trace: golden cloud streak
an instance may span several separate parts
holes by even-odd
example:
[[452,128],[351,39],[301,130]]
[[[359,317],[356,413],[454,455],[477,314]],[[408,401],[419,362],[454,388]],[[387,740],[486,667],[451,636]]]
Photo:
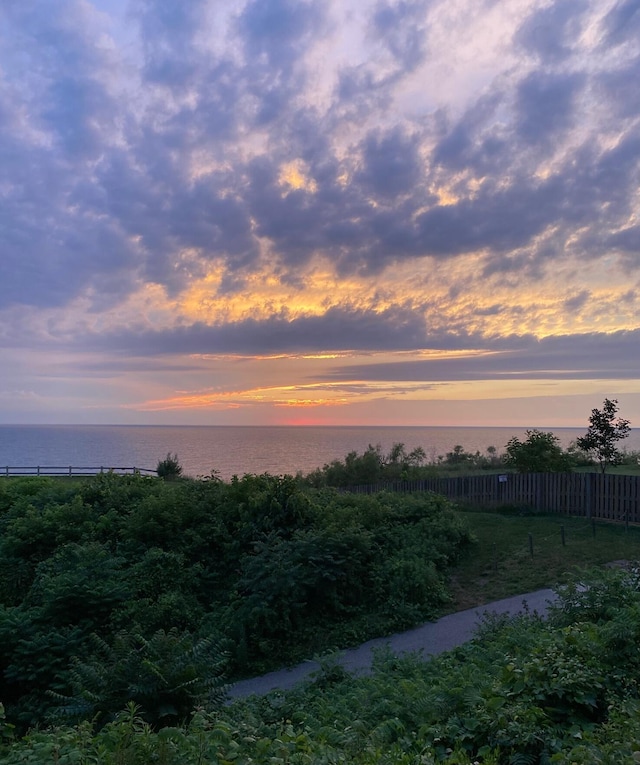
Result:
[[[421,402],[446,399],[452,401],[486,400],[520,398],[524,396],[550,396],[583,394],[600,392],[602,380],[540,380],[510,379],[508,375],[501,380],[441,381],[434,383],[412,382],[384,382],[356,380],[337,383],[314,383],[295,385],[286,385],[225,391],[201,391],[146,401],[136,404],[122,405],[125,409],[149,412],[200,410],[219,411],[257,407],[273,407],[279,409],[303,410],[312,408],[323,409],[343,407],[355,402],[364,403],[399,400]],[[636,381],[615,381],[616,390],[634,392],[637,388]]]
[[[453,332],[492,336],[527,333],[537,337],[591,331],[608,332],[638,327],[640,298],[613,255],[604,280],[601,261],[567,259],[549,264],[549,273],[526,277],[526,253],[522,254],[522,267],[505,270],[480,278],[491,255],[475,253],[441,261],[433,258],[413,259],[409,262],[397,262],[379,274],[337,277],[330,262],[319,256],[300,269],[293,283],[279,276],[277,258],[243,278],[242,289],[227,292],[221,289],[226,273],[223,264],[197,262],[198,254],[191,250],[180,254],[181,262],[193,266],[189,284],[180,294],[170,296],[160,285],[146,284],[120,304],[100,313],[91,310],[91,294],[62,310],[52,309],[40,312],[32,333],[71,338],[82,332],[161,331],[200,323],[211,326],[279,318],[290,321],[303,317],[322,316],[333,307],[380,314],[401,305],[424,317],[425,325],[432,333]],[[329,347],[324,353],[298,354],[302,358],[322,358],[327,360],[339,356]],[[589,293],[584,303],[575,303],[577,271],[581,288]]]
[[322,407],[332,407],[343,406],[351,403],[351,399],[310,399],[298,400],[293,399],[286,401],[275,401],[273,406],[280,408],[299,408]]
[[[197,409],[223,409],[261,404],[269,404],[280,407],[342,406],[356,400],[360,401],[373,400],[383,395],[393,394],[400,395],[408,389],[419,393],[428,383],[412,383],[390,384],[386,382],[370,382],[362,380],[305,383],[293,385],[281,385],[225,391],[201,391],[181,394],[125,406],[140,411],[159,411]],[[319,393],[317,397],[308,397],[311,391]]]

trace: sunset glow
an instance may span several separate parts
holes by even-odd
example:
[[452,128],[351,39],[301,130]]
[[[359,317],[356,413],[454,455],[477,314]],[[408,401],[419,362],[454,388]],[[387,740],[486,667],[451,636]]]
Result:
[[433,1],[243,0],[162,3],[157,0],[41,0],[0,5],[1,224],[0,337],[4,364],[0,384],[0,421],[22,423],[580,425],[605,396],[619,399],[623,415],[640,424],[640,10],[635,0],[566,3],[559,0]]

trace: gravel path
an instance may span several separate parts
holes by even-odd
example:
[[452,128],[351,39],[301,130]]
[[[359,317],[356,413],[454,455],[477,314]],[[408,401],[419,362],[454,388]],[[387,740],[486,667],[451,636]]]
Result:
[[[422,651],[428,657],[451,649],[469,640],[473,635],[484,614],[514,614],[527,609],[542,615],[546,615],[548,603],[556,598],[552,589],[543,589],[537,591],[500,600],[478,607],[448,615],[434,622],[429,622],[409,631],[369,641],[356,648],[343,651],[339,655],[339,663],[350,671],[365,672],[370,669],[373,649],[389,645],[394,654]],[[292,668],[279,670],[258,677],[240,681],[231,686],[228,693],[230,698],[237,698],[255,694],[262,695],[276,689],[289,689],[321,668],[316,661],[309,660]]]

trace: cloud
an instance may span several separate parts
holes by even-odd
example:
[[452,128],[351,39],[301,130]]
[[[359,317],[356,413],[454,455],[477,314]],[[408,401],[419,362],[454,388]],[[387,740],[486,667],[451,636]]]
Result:
[[426,383],[457,380],[562,380],[635,380],[639,371],[635,349],[640,341],[640,330],[607,334],[593,333],[578,335],[549,337],[538,340],[525,337],[502,338],[497,346],[489,339],[485,339],[483,347],[490,352],[453,357],[354,365],[345,365],[333,371],[326,379],[361,379],[386,381],[422,381]]
[[[82,158],[94,157],[100,152],[113,124],[115,106],[106,76],[108,67],[115,62],[103,46],[95,45],[98,28],[97,16],[91,7],[77,0],[63,0],[53,9],[48,3],[40,1],[25,4],[10,2],[3,5],[0,21],[5,29],[6,56],[3,60],[6,75],[17,76],[23,87],[13,93],[29,117],[33,129],[41,132],[71,164]],[[32,62],[25,73],[25,56]]]
[[398,128],[386,134],[370,133],[365,139],[362,151],[363,167],[356,177],[364,186],[372,191],[376,196],[395,200],[400,195],[414,191],[421,177],[421,162],[418,151],[418,142],[415,137],[404,136]]
[[536,10],[524,20],[517,33],[515,39],[529,53],[535,56],[539,62],[545,64],[562,62],[570,56],[575,47],[582,31],[583,19],[589,8],[588,3],[575,0],[571,3],[556,2]]
[[636,0],[619,0],[609,12],[605,18],[604,23],[605,35],[604,40],[607,45],[618,45],[630,40],[637,41],[640,30],[640,7]]
[[579,293],[565,300],[564,305],[565,310],[572,312],[578,311],[584,306],[585,306],[591,297],[591,293],[587,290],[581,290]]
[[190,84],[199,66],[198,52],[195,45],[197,36],[204,20],[206,4],[203,0],[192,0],[182,3],[166,3],[159,0],[138,0],[132,5],[140,25],[140,34],[144,58],[143,75],[147,81],[173,89],[184,88]]
[[424,22],[426,7],[426,2],[413,2],[407,1],[395,3],[380,2],[373,16],[371,33],[374,39],[384,46],[406,73],[412,71],[424,60],[426,53],[425,26]]
[[247,70],[247,83],[248,91],[256,102],[253,119],[255,124],[263,126],[280,119],[291,110],[291,105],[305,88],[307,78],[304,65],[304,54],[322,33],[325,23],[323,4],[314,0],[250,0],[238,18],[238,28],[244,51]]
[[[457,116],[442,109],[440,117],[420,122],[393,108],[393,92],[416,70],[430,65],[426,19],[433,9],[426,3],[380,3],[363,16],[362,50],[370,53],[381,45],[394,63],[339,64],[334,73],[337,101],[313,103],[312,56],[339,33],[334,8],[315,2],[293,3],[282,0],[233,4],[221,23],[227,40],[209,43],[216,30],[209,5],[202,1],[169,8],[153,0],[138,1],[131,6],[139,24],[140,80],[115,85],[112,69],[124,60],[114,38],[106,38],[85,5],[69,0],[59,14],[30,14],[11,3],[6,17],[40,61],[45,51],[53,65],[32,78],[33,97],[27,106],[32,123],[56,138],[50,147],[19,134],[8,90],[3,108],[9,117],[7,143],[21,158],[11,172],[27,177],[29,209],[15,189],[9,195],[5,245],[16,276],[7,286],[3,301],[59,306],[89,288],[123,297],[142,280],[164,284],[173,295],[206,272],[208,262],[222,262],[227,270],[226,285],[242,284],[243,276],[266,258],[292,272],[322,254],[340,274],[373,275],[403,259],[457,257],[481,250],[491,257],[486,274],[518,261],[517,250],[533,246],[528,263],[547,261],[547,249],[536,251],[536,239],[554,229],[559,253],[577,229],[585,242],[591,233],[618,230],[628,211],[638,137],[632,126],[616,147],[598,147],[593,140],[600,125],[581,122],[580,104],[592,76],[570,43],[591,9],[582,2],[579,15],[569,16],[563,4],[553,4],[523,18],[514,42],[544,58],[546,69],[520,67],[495,79]],[[603,89],[619,81],[608,97],[629,114],[637,112],[627,89],[638,62],[622,59],[615,68],[599,72],[592,84]],[[279,181],[282,166],[293,159],[305,161],[313,187],[285,191]],[[372,89],[382,97],[369,101],[360,133],[339,109]],[[549,153],[579,128],[585,137],[549,164]],[[29,261],[45,274],[42,280],[25,275],[20,239],[29,241]],[[606,24],[631,11],[621,5]],[[576,65],[569,72],[563,63],[569,56]],[[377,127],[369,127],[368,117],[379,117]],[[43,214],[33,218],[34,202]]]
[[634,254],[640,253],[640,225],[630,226],[615,233],[609,236],[607,240],[608,246],[617,249]]
[[217,354],[258,355],[363,349],[413,349],[423,346],[427,339],[423,316],[413,310],[397,306],[381,312],[335,307],[329,309],[321,316],[304,316],[292,319],[278,315],[262,320],[249,319],[212,326],[199,323],[163,331],[146,330],[107,334],[95,338],[96,348],[137,355],[176,354]]
[[[517,349],[498,346],[499,327],[505,336],[579,333],[611,348],[611,328],[636,328],[633,304],[622,299],[637,277],[640,128],[638,2],[475,3],[470,0],[384,0],[366,5],[354,0],[243,0],[167,3],[151,0],[83,0],[6,2],[0,4],[0,245],[3,258],[0,305],[3,332],[17,327],[21,343],[142,355],[181,353],[279,354],[331,349],[375,352],[430,348],[503,350],[504,367],[525,375]],[[584,357],[580,366],[560,366],[559,374],[604,374]],[[533,375],[547,375],[543,352],[533,344]],[[483,374],[488,361],[470,360],[469,374]],[[621,360],[611,367],[632,374]]]
[[585,82],[584,76],[580,74],[558,75],[551,76],[538,72],[533,72],[520,82],[517,92],[517,134],[526,143],[539,143],[559,138],[558,134],[573,126],[575,115],[575,101]]
[[288,70],[303,53],[313,34],[318,32],[317,25],[323,21],[323,6],[314,0],[295,2],[291,0],[249,0],[238,20],[240,33],[243,38],[246,58],[264,58],[266,63],[277,71]]
[[640,93],[635,84],[640,76],[640,55],[629,60],[627,65],[613,70],[604,71],[594,79],[594,86],[600,99],[607,103],[614,111],[615,117],[634,120],[640,111]]

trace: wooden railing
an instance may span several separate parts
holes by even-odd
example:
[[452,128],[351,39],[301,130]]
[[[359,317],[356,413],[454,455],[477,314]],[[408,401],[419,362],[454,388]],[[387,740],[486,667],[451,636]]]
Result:
[[431,491],[461,502],[480,507],[498,507],[502,505],[520,505],[541,511],[634,523],[640,523],[640,476],[591,473],[540,473],[528,474],[482,475],[409,481],[349,487],[346,491],[361,493],[370,493],[383,490],[398,492],[410,492]]
[[68,477],[88,477],[104,473],[112,472],[121,475],[133,474],[148,475],[157,475],[156,470],[134,467],[124,467],[102,466],[98,467],[80,466],[5,466],[0,468],[0,476],[8,477],[31,476],[44,476],[53,477],[57,476]]

